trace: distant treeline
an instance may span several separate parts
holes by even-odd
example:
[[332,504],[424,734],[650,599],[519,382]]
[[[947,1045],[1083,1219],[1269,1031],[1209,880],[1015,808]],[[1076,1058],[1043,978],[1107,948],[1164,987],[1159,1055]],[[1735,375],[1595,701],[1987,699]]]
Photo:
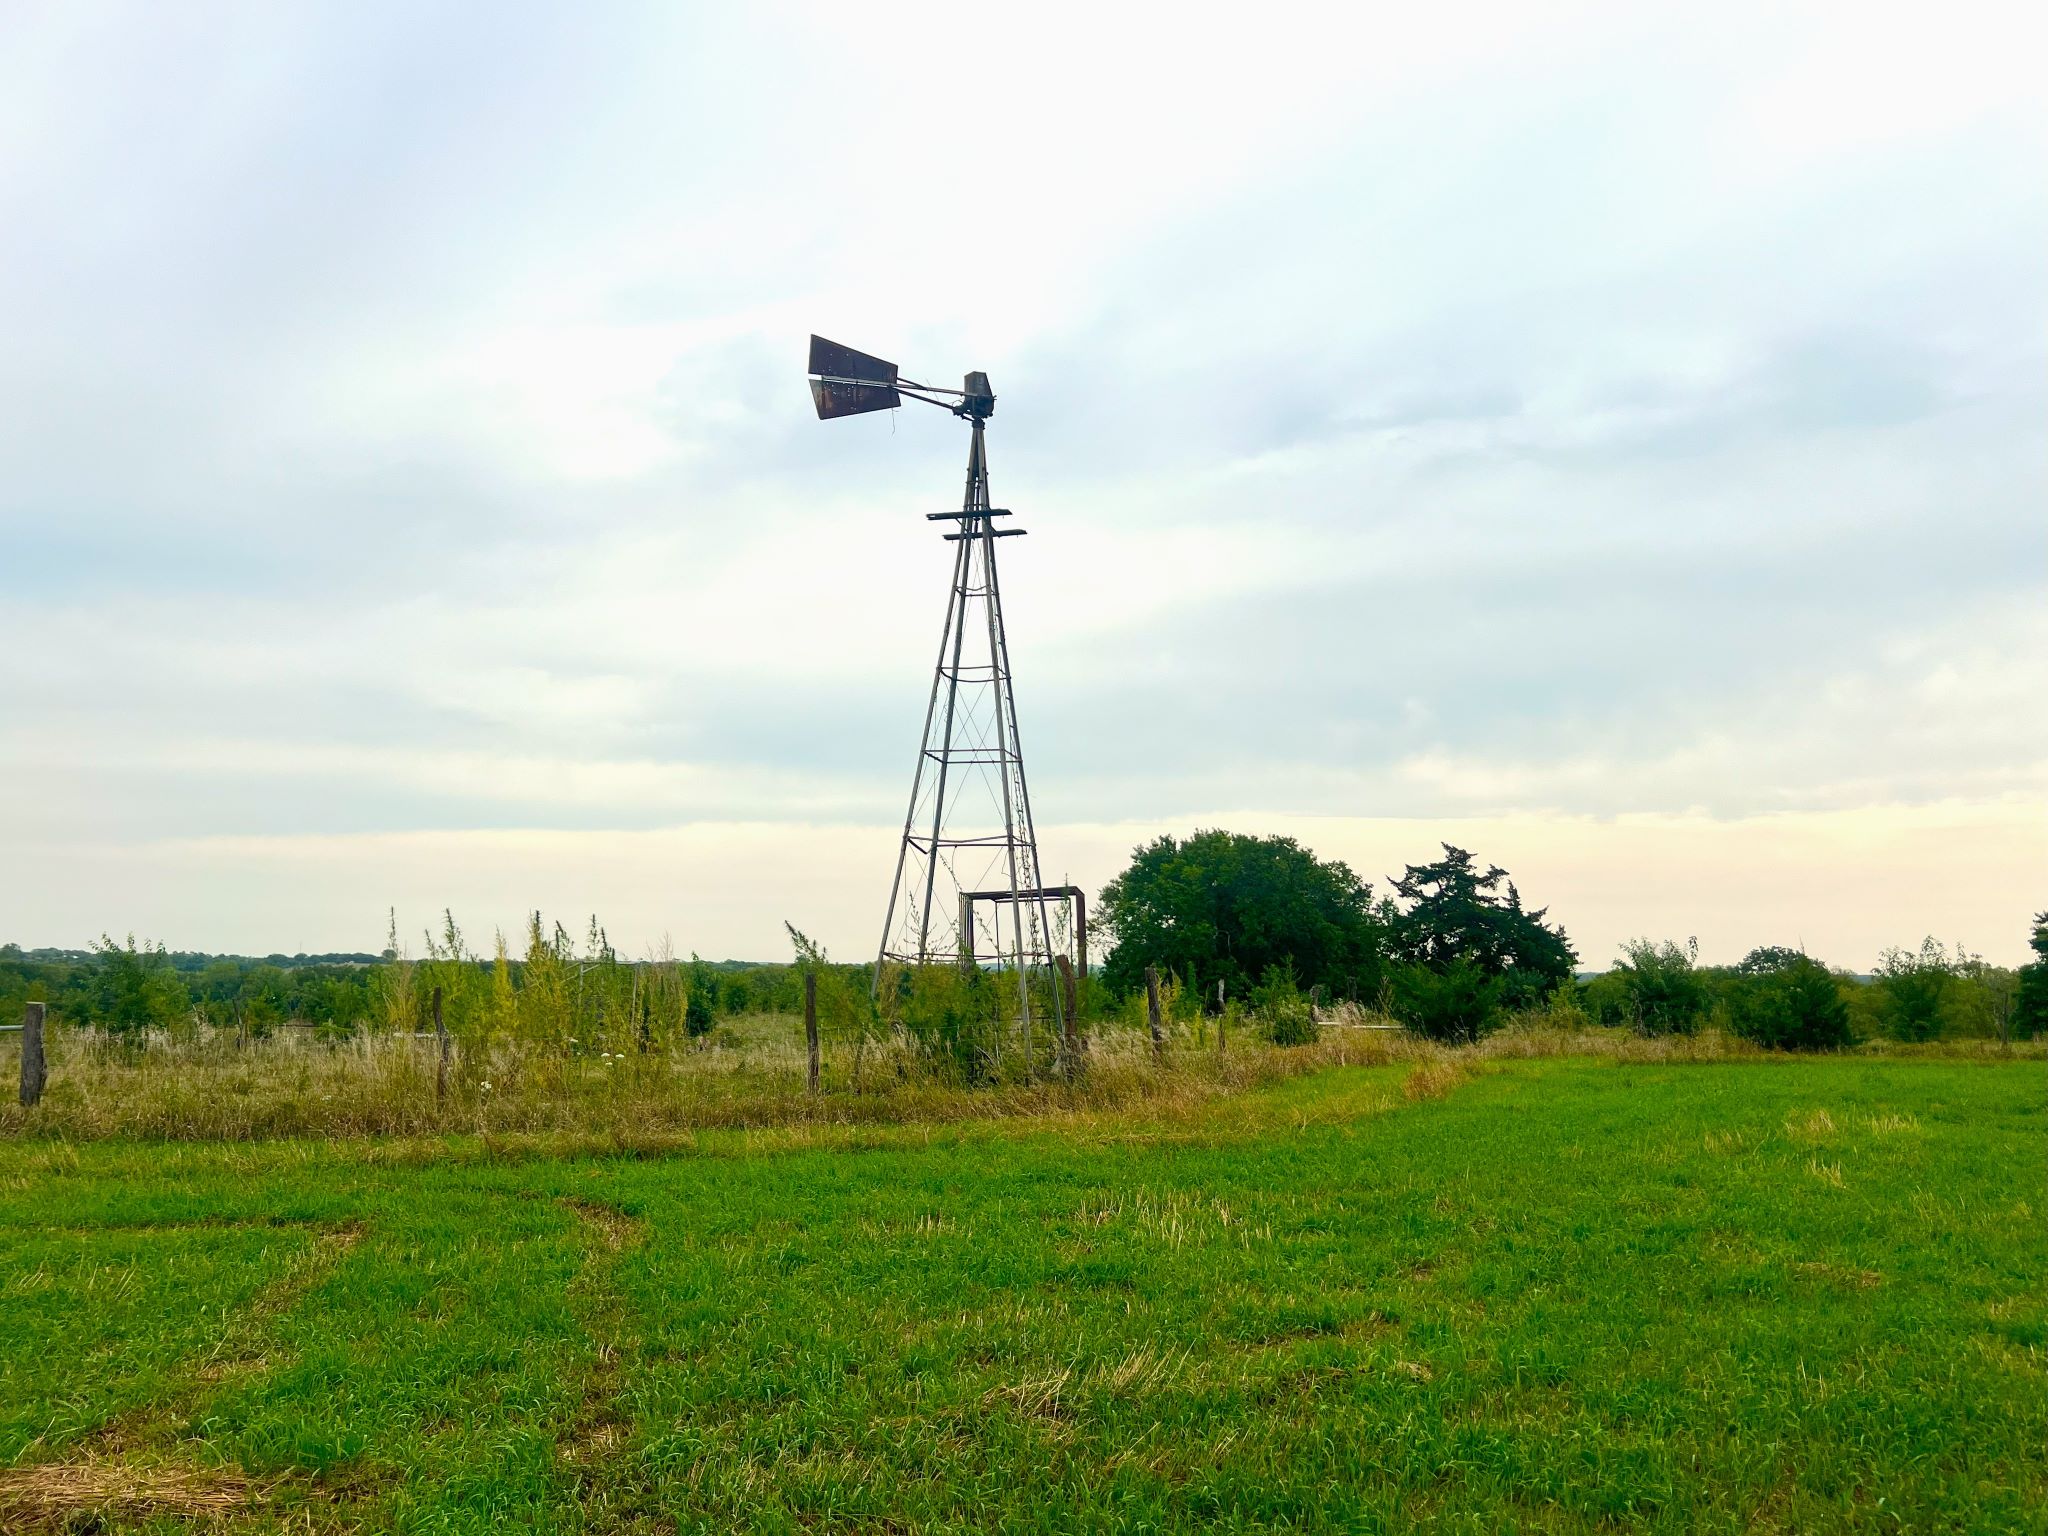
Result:
[[[376,965],[386,957],[365,952],[301,953],[290,955],[276,953],[260,957],[170,950],[163,952],[173,970],[197,972],[219,962],[232,962],[245,966],[268,965],[283,969],[325,966]],[[99,955],[102,945],[96,944],[80,949],[46,947],[27,949],[13,943],[0,944],[0,957],[33,962],[91,962]]]

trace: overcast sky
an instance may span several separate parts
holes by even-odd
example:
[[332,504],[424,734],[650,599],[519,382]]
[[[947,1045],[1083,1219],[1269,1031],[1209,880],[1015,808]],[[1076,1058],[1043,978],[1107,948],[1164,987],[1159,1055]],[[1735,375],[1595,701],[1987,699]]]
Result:
[[957,500],[965,433],[929,408],[819,424],[802,378],[812,330],[898,360],[916,377],[991,374],[993,490],[1032,533],[1003,547],[1004,590],[1046,873],[1098,888],[1156,830],[1285,830],[1378,883],[1450,837],[1508,868],[1598,966],[1631,934],[1698,938],[1709,960],[1791,941],[1858,969],[1929,931],[2010,963],[2048,890],[2048,135],[2033,7],[1570,7],[1046,7],[92,6],[0,8],[0,939],[71,946],[110,929],[209,950],[377,949],[389,905],[413,933],[451,904],[475,937],[541,906],[577,931],[594,909],[620,945],[779,958],[785,917],[856,959],[877,940],[944,600],[948,552],[922,514]]

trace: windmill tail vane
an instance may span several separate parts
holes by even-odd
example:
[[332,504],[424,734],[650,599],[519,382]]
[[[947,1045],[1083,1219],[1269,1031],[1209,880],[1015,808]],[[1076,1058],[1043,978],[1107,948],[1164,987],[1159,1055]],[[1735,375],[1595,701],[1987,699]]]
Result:
[[897,408],[905,397],[944,407],[964,419],[982,423],[993,413],[994,399],[985,373],[968,373],[962,390],[953,390],[901,378],[897,365],[814,335],[811,339],[809,366],[811,388],[818,417],[825,419]]
[[[985,433],[996,400],[985,373],[968,373],[958,391],[906,380],[893,363],[813,335],[810,354],[811,391],[821,420],[895,408],[906,398],[946,408],[972,427],[961,509],[927,514],[928,520],[950,524],[951,576],[922,735],[877,960],[877,985],[885,967],[993,963],[1016,971],[1019,1014],[1028,1046],[1034,1006],[1054,1025],[1057,1038],[1072,1039],[1072,948],[1085,976],[1085,940],[1067,905],[1082,900],[1076,887],[1043,885],[1017,713],[997,561],[998,540],[1023,535],[1025,529],[997,523],[1012,513],[991,505]],[[1029,978],[1056,972],[1062,981],[1033,991]]]

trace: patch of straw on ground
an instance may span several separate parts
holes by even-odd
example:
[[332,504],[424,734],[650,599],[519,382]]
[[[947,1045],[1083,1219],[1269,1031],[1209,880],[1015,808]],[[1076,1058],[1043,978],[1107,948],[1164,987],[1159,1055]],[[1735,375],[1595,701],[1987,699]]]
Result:
[[1444,1098],[1469,1075],[1469,1068],[1462,1062],[1453,1059],[1420,1064],[1410,1071],[1403,1082],[1403,1096],[1410,1101]]
[[233,1515],[261,1492],[247,1477],[229,1470],[139,1466],[112,1460],[23,1466],[0,1470],[0,1515],[8,1515],[7,1529],[22,1529],[13,1520],[62,1523],[60,1528],[74,1528],[76,1520],[111,1513],[129,1517],[163,1515],[197,1518]]

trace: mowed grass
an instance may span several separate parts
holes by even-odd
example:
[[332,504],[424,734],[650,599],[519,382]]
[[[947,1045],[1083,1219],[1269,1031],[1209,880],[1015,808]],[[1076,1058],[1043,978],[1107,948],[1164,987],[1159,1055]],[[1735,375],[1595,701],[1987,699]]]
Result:
[[955,1126],[833,1127],[710,1133],[659,1159],[558,1159],[472,1141],[228,1145],[0,1145],[0,1529],[480,1531],[1402,1529],[1406,1530],[2048,1530],[2048,1322],[2042,1065],[1853,1060],[1693,1066],[1554,1059],[1334,1070],[1150,1116],[1131,1110]]

